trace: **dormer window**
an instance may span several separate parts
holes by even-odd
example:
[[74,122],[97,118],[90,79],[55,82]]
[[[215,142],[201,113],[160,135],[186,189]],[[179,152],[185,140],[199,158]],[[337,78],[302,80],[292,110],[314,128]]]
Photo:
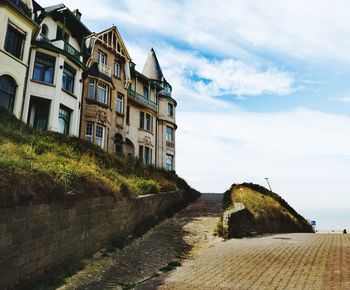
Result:
[[47,25],[45,24],[43,24],[41,30],[41,34],[43,37],[48,38],[48,36],[49,30]]
[[64,40],[65,42],[69,42],[69,34],[65,31],[59,26],[57,26],[56,39],[59,40]]

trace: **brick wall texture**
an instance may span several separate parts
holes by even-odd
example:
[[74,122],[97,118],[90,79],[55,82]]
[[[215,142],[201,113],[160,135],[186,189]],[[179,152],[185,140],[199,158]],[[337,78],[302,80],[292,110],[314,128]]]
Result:
[[171,192],[145,196],[133,199],[115,200],[111,197],[100,197],[88,200],[78,201],[73,204],[45,204],[26,206],[19,206],[14,208],[0,209],[0,289],[13,286],[19,282],[34,279],[46,271],[70,261],[82,258],[92,254],[109,243],[113,236],[126,237],[132,233],[136,226],[140,225],[148,219],[163,215],[167,210],[186,203],[184,192]]

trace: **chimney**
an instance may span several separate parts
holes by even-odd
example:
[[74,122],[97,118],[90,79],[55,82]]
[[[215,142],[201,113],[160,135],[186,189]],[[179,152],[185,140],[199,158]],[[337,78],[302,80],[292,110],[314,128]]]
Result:
[[79,21],[81,20],[81,16],[82,16],[81,12],[77,9],[73,11],[73,13]]

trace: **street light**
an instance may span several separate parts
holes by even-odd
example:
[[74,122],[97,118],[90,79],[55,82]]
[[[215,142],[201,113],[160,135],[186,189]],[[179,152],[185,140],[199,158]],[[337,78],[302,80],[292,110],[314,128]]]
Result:
[[272,192],[271,186],[268,179],[270,179],[266,177],[265,179],[268,185],[271,192]]

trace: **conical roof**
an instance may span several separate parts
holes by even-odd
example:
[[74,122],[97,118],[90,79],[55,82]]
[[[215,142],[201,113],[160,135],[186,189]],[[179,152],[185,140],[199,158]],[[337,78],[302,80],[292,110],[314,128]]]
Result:
[[144,75],[150,79],[155,80],[162,80],[163,74],[157,58],[155,52],[153,48],[149,51],[148,57],[144,66],[142,73]]

